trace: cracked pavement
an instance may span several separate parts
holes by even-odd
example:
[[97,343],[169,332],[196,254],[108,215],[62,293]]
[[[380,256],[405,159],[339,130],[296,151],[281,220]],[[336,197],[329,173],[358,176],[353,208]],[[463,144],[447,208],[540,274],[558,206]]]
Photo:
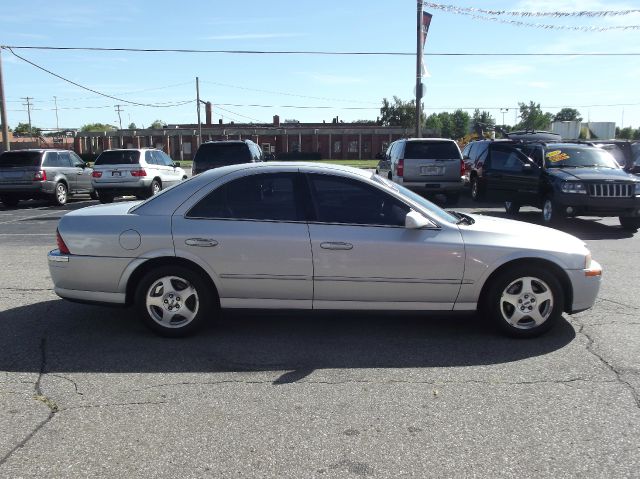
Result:
[[[80,200],[60,210],[36,203],[5,212],[0,229],[0,324],[0,477],[476,477],[638,477],[640,450],[640,233],[632,237],[618,229],[616,219],[570,221],[565,230],[584,239],[605,270],[600,298],[592,310],[569,317],[548,335],[534,340],[512,340],[497,335],[475,317],[340,313],[324,314],[238,312],[227,314],[197,337],[178,340],[159,338],[146,331],[129,310],[76,304],[60,300],[52,293],[45,253],[55,246],[55,222],[43,219],[91,203]],[[466,204],[461,211],[501,215],[501,209]],[[522,220],[537,222],[539,214],[525,208]]]

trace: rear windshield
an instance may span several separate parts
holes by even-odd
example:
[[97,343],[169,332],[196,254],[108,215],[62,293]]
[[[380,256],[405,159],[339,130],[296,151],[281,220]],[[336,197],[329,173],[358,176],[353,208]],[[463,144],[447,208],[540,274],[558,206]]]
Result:
[[454,142],[407,142],[406,144],[404,158],[407,159],[460,159],[460,153]]
[[200,146],[195,155],[194,162],[199,170],[200,169],[252,162],[251,157],[247,144],[204,144]]
[[95,160],[95,165],[134,165],[139,164],[140,155],[140,151],[121,150],[123,151],[105,151]]
[[0,155],[0,167],[15,167],[36,166],[40,166],[41,156],[43,155],[39,152],[29,151],[8,151],[10,152],[5,152]]

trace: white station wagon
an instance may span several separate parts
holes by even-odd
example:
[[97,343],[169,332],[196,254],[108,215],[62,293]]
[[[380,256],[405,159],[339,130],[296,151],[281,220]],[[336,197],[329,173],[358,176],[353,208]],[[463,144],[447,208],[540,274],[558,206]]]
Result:
[[135,306],[144,322],[159,334],[176,337],[194,332],[221,308],[256,308],[370,310],[478,311],[491,318],[507,334],[523,337],[535,336],[549,330],[564,312],[571,314],[592,307],[600,286],[601,269],[580,239],[555,230],[521,222],[445,211],[405,188],[375,174],[347,167],[288,162],[231,165],[205,172],[143,201],[92,206],[68,213],[60,220],[57,233],[58,248],[47,255],[56,294],[70,300]]

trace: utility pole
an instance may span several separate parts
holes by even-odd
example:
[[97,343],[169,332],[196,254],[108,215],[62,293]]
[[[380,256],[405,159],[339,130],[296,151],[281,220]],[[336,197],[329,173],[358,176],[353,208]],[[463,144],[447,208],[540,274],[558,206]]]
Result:
[[2,61],[1,54],[2,50],[0,47],[0,123],[2,123],[3,145],[4,151],[9,151],[10,147],[8,131],[8,126],[6,112],[6,103],[4,94],[4,90],[2,70]]
[[28,116],[29,130],[30,137],[31,136],[33,136],[32,126],[31,117],[30,111],[32,106],[30,102],[34,98],[30,97],[21,97],[21,99],[26,100],[26,104],[22,105],[27,107]]
[[119,127],[121,131],[122,129],[121,117],[120,113],[124,110],[121,110],[121,105],[115,105],[116,111],[118,113],[119,123]]
[[417,0],[417,46],[416,69],[416,123],[415,136],[420,139],[421,135],[421,114],[422,86],[423,37],[423,29],[422,25],[423,13],[423,0]]
[[196,77],[196,84],[197,106],[197,110],[198,132],[198,137],[197,146],[199,147],[202,142],[202,135],[201,112],[201,108],[200,104],[201,104],[199,88],[199,79],[200,78]]
[[60,131],[59,130],[59,125],[58,112],[57,101],[57,97],[53,95],[55,108],[56,120],[56,130]]

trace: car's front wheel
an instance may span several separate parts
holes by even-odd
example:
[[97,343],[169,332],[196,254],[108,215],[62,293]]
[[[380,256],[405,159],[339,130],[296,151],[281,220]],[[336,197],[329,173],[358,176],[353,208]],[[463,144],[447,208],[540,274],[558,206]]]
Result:
[[620,216],[619,221],[623,229],[625,230],[634,232],[640,229],[640,217],[630,217]]
[[520,204],[510,201],[505,201],[504,205],[506,213],[510,215],[517,215],[520,209]]
[[563,217],[560,207],[556,204],[552,197],[547,197],[544,201],[542,211],[543,222],[548,225],[555,224],[559,223]]
[[204,278],[198,273],[185,267],[176,265],[159,267],[148,272],[142,279],[137,289],[135,302],[141,319],[151,329],[161,335],[171,337],[182,337],[193,333],[202,326],[212,309],[211,292]]
[[564,308],[564,295],[562,287],[558,280],[552,273],[537,265],[519,265],[518,267],[510,268],[497,275],[489,286],[487,295],[484,299],[485,311],[503,332],[511,336],[524,338],[537,336],[546,332],[558,321]]
[[478,181],[477,177],[475,177],[471,179],[471,196],[474,201],[478,201],[482,200],[483,195],[480,189],[479,181]]

